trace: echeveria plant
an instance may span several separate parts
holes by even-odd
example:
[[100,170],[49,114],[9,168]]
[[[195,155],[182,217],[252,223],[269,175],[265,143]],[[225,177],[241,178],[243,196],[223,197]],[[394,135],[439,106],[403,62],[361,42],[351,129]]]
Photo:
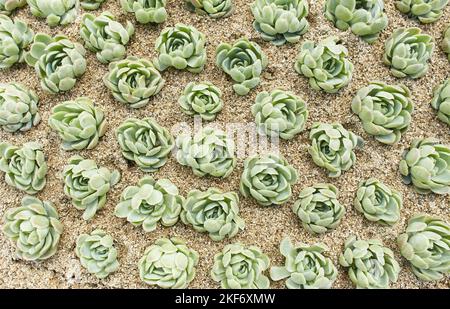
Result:
[[103,2],[107,1],[105,0],[80,0],[80,6],[85,10],[95,10],[99,8]]
[[450,79],[448,79],[434,89],[434,96],[431,102],[431,106],[437,111],[437,115],[439,119],[445,123],[450,126]]
[[450,60],[450,24],[446,29],[444,33],[444,36],[441,45],[443,50],[448,56],[449,62]]
[[9,15],[15,10],[23,7],[27,4],[26,0],[0,0],[0,14]]
[[163,23],[167,18],[167,12],[165,8],[166,4],[166,0],[120,0],[120,3],[124,11],[130,13],[134,13],[137,21],[142,24],[153,23]]
[[401,12],[408,15],[409,17],[418,19],[422,23],[432,23],[440,19],[443,14],[445,8],[449,2],[449,0],[397,0],[395,3],[396,8]]
[[41,18],[45,18],[48,25],[52,27],[59,25],[66,25],[75,21],[79,8],[80,0],[26,0],[30,8],[32,14],[37,17]]
[[229,16],[233,12],[234,8],[233,0],[185,0],[186,3],[189,10],[194,11],[198,14],[207,15],[212,18],[220,18]]
[[222,93],[218,87],[209,82],[196,83],[192,82],[185,87],[182,95],[178,101],[184,113],[191,115],[199,115],[203,120],[210,121],[216,119],[216,114],[220,112],[223,106]]

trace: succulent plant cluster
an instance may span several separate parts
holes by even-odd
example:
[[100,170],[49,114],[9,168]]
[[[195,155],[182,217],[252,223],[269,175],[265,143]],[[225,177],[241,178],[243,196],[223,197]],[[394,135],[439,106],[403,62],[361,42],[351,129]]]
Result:
[[210,121],[214,120],[217,114],[222,110],[223,106],[222,93],[218,87],[209,82],[204,82],[198,83],[190,82],[185,88],[182,95],[179,99],[178,102],[185,114],[192,115],[199,115],[203,120]]
[[37,17],[41,18],[45,18],[48,25],[52,27],[59,25],[66,25],[72,23],[76,19],[80,4],[79,0],[26,0],[30,8],[32,14]]
[[163,23],[167,18],[167,12],[165,8],[166,4],[166,0],[120,0],[120,3],[124,11],[130,13],[134,13],[137,21],[142,24],[153,23]]
[[449,62],[450,60],[450,24],[446,29],[444,33],[444,36],[441,45],[443,50],[448,56]]
[[202,15],[207,15],[212,18],[222,18],[227,17],[233,13],[234,7],[233,0],[185,0],[188,9]]
[[431,106],[437,111],[437,115],[439,119],[445,123],[450,126],[450,79],[448,79],[435,88],[433,98],[431,102]]
[[15,10],[19,8],[24,7],[27,3],[27,1],[25,0],[0,0],[0,14],[9,15]]
[[106,1],[107,0],[80,0],[80,6],[85,10],[95,10],[99,8],[102,4],[102,3]]
[[397,0],[395,3],[396,8],[401,12],[408,15],[410,17],[418,19],[422,23],[432,23],[438,20],[443,14],[445,8],[449,2],[449,0]]

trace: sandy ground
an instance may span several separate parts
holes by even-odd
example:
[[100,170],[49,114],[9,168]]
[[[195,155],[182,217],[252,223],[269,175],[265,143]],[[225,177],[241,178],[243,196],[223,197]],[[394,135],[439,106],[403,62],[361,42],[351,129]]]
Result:
[[[182,0],[168,0],[169,19],[162,25],[136,25],[136,33],[128,47],[128,55],[151,58],[155,56],[154,41],[163,28],[180,22],[195,26],[207,36],[208,61],[204,71],[199,74],[169,70],[162,73],[167,84],[148,106],[138,110],[130,109],[113,99],[101,80],[108,67],[99,63],[93,53],[88,52],[88,67],[86,73],[69,93],[53,96],[43,92],[33,69],[24,64],[15,66],[12,70],[0,72],[0,82],[18,81],[37,91],[40,98],[41,124],[26,133],[12,134],[0,131],[0,139],[19,144],[29,141],[38,141],[43,144],[49,167],[46,188],[36,196],[55,203],[65,228],[57,252],[52,258],[40,263],[24,262],[15,259],[13,247],[4,236],[0,235],[0,287],[45,288],[143,288],[147,286],[139,280],[137,264],[146,247],[161,237],[180,236],[200,254],[196,277],[190,284],[190,288],[216,288],[220,285],[211,279],[209,273],[213,263],[213,256],[229,243],[238,241],[248,245],[258,245],[270,257],[272,265],[278,265],[284,261],[278,249],[280,240],[289,235],[293,241],[312,243],[322,241],[330,247],[328,254],[337,266],[344,240],[352,233],[362,238],[379,238],[393,251],[402,268],[395,288],[449,288],[450,278],[434,283],[424,283],[415,278],[396,248],[395,237],[405,229],[407,219],[417,212],[424,212],[450,221],[449,196],[420,195],[402,183],[398,168],[402,152],[415,137],[435,137],[450,145],[449,127],[439,121],[429,104],[433,88],[447,78],[450,64],[440,48],[435,49],[427,75],[419,80],[395,79],[381,61],[385,41],[395,28],[406,26],[418,26],[440,43],[445,26],[450,20],[450,6],[439,21],[431,25],[421,25],[398,12],[394,7],[394,0],[386,0],[386,10],[389,17],[389,26],[374,45],[368,45],[349,32],[338,31],[322,15],[323,1],[311,1],[310,30],[302,38],[316,40],[331,35],[338,35],[349,49],[350,58],[355,67],[352,83],[337,95],[313,92],[306,79],[294,72],[293,63],[301,43],[276,47],[261,40],[252,27],[253,18],[249,6],[251,1],[235,0],[237,10],[227,19],[215,20],[199,16],[185,10]],[[281,151],[300,174],[299,181],[294,187],[294,197],[287,203],[279,207],[262,208],[251,199],[241,198],[241,216],[246,220],[246,228],[233,239],[217,242],[181,223],[171,228],[158,227],[156,231],[147,234],[123,220],[115,217],[113,211],[125,187],[136,183],[145,174],[122,158],[113,130],[127,118],[152,116],[161,124],[169,128],[180,122],[193,123],[193,119],[183,113],[176,102],[187,82],[209,80],[221,88],[224,94],[224,108],[216,120],[220,123],[253,121],[250,109],[258,92],[278,87],[295,92],[308,102],[310,114],[306,130],[291,141],[281,141]],[[88,223],[81,218],[82,212],[75,209],[64,195],[61,174],[63,167],[73,153],[60,150],[60,140],[47,124],[51,109],[60,102],[88,95],[105,111],[109,129],[95,149],[79,152],[82,156],[96,160],[99,165],[120,170],[123,180],[109,193],[107,205]],[[381,80],[390,83],[404,83],[412,90],[415,109],[411,126],[396,146],[386,146],[377,142],[363,131],[360,121],[350,110],[351,99],[358,89],[366,85],[370,80]],[[325,171],[315,166],[307,152],[309,129],[314,121],[329,122],[336,121],[363,137],[366,143],[364,149],[358,151],[356,165],[337,179],[328,178]],[[241,37],[247,37],[259,43],[269,58],[269,66],[263,75],[261,84],[247,96],[239,97],[231,90],[232,81],[214,65],[214,48],[221,42],[231,42]],[[347,207],[347,212],[339,227],[331,233],[315,237],[302,228],[291,207],[301,189],[319,182],[331,182],[340,189],[340,202]],[[391,228],[368,222],[354,210],[352,203],[359,180],[375,177],[403,193],[404,201],[400,222]],[[105,279],[100,281],[81,267],[74,250],[76,237],[82,233],[90,232],[96,228],[106,229],[115,239],[119,252],[120,269]],[[154,174],[155,179],[168,178],[176,184],[184,196],[192,189],[206,189],[212,185],[225,190],[238,190],[243,166],[243,158],[239,158],[237,166],[227,180],[195,177],[189,168],[180,166],[172,156],[164,167]],[[61,32],[80,42],[78,21],[66,27],[49,28],[43,20],[39,20],[31,15],[29,8],[25,7],[13,15],[27,21],[34,30],[54,34]],[[7,186],[2,179],[0,183],[0,216],[9,208],[18,206],[24,193]],[[108,9],[122,20],[128,19],[135,22],[133,15],[124,14],[116,1],[109,0],[94,14]],[[345,269],[338,265],[339,273],[334,288],[352,288]],[[271,283],[274,288],[285,287],[283,282]]]

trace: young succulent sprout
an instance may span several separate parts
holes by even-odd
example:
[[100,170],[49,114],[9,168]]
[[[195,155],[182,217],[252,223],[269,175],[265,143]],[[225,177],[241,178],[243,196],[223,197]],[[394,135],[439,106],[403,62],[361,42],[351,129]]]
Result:
[[107,1],[105,0],[80,0],[80,6],[85,10],[95,10],[99,8],[103,2]]
[[46,18],[46,22],[50,27],[54,27],[58,25],[67,25],[75,21],[78,12],[80,3],[79,0],[27,0],[27,2],[33,15],[40,18]]
[[203,15],[207,15],[212,18],[222,18],[227,17],[232,14],[234,9],[234,5],[233,0],[185,0],[188,9],[198,14]]
[[444,33],[444,36],[441,45],[443,50],[448,56],[449,62],[450,60],[450,24],[446,29]]
[[217,114],[221,111],[223,106],[222,93],[218,87],[209,82],[204,82],[198,83],[190,82],[185,88],[182,95],[179,99],[178,102],[185,114],[192,115],[199,115],[203,120],[210,121],[214,120]]
[[134,13],[137,21],[142,24],[153,23],[163,23],[167,18],[167,12],[165,8],[166,4],[166,0],[120,0],[120,3],[123,10],[128,13]]
[[445,8],[449,2],[449,0],[397,0],[395,3],[396,8],[401,12],[408,15],[409,17],[417,19],[424,24],[436,22],[443,14]]
[[431,102],[432,108],[436,110],[438,118],[445,123],[450,126],[450,78],[445,81],[434,89],[434,96]]
[[27,3],[27,1],[25,0],[0,0],[0,14],[6,15],[10,15],[14,10],[24,7]]

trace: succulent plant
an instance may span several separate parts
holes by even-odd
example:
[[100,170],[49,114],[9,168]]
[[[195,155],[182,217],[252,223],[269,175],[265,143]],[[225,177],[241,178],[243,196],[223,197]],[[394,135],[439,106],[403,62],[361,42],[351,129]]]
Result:
[[154,63],[156,67],[160,72],[170,67],[180,70],[187,70],[193,73],[198,73],[202,71],[206,62],[206,46],[205,48],[206,39],[205,35],[197,30],[195,27],[179,23],[172,27],[168,27],[163,30],[155,43],[156,50],[159,54],[157,58],[155,58]]
[[86,268],[89,273],[93,274],[100,279],[106,278],[110,273],[114,272],[119,268],[119,264],[117,260],[117,250],[114,246],[114,239],[104,231],[100,229],[96,229],[91,234],[82,234],[77,238],[76,245],[76,254],[79,258],[82,266]]
[[25,6],[27,2],[25,1],[27,0],[0,0],[0,14],[9,15],[15,10],[19,8],[21,8]]
[[66,25],[72,23],[76,19],[79,8],[79,0],[26,0],[30,8],[32,14],[37,17],[41,18],[45,18],[48,25],[52,27],[59,25]]
[[95,106],[92,100],[86,97],[80,97],[70,101],[66,101],[56,106],[52,109],[52,114],[49,119],[49,124],[51,128],[57,132],[63,141],[62,148],[65,150],[71,150],[92,149],[97,145],[100,138],[105,134],[106,128],[106,123],[104,115],[101,109]]
[[378,39],[379,35],[388,25],[388,19],[387,15],[384,11],[384,0],[327,0],[325,7],[325,16],[339,29],[344,31],[350,28],[353,33],[359,36],[368,43],[373,43]]
[[99,8],[103,2],[107,1],[105,0],[80,0],[80,6],[85,10],[95,10]]
[[355,284],[357,288],[382,289],[389,288],[390,282],[396,282],[401,269],[398,263],[395,259],[393,252],[388,248],[383,246],[382,242],[376,239],[366,240],[359,240],[354,236],[350,236],[345,242],[344,252],[339,257],[339,262],[341,266],[349,268],[348,273],[351,281]]
[[46,184],[46,176],[48,168],[42,148],[40,144],[36,142],[29,142],[24,144],[20,147],[12,145],[6,142],[0,142],[0,171],[5,172],[5,180],[7,184],[29,194],[34,194],[42,190]]
[[183,204],[183,209],[181,213],[182,222],[188,225],[192,225],[195,230],[202,233],[206,232],[213,241],[220,241],[227,237],[230,238],[234,237],[239,231],[244,229],[245,223],[243,219],[239,217],[239,200],[238,195],[234,192],[223,192],[216,188],[210,188],[204,192],[197,190],[193,190],[189,192],[187,198]]
[[166,163],[169,155],[175,144],[173,137],[167,129],[161,126],[152,118],[145,118],[141,119],[131,118],[121,124],[117,129],[116,134],[123,156],[128,160],[135,162],[140,169],[146,172],[152,172],[156,171]]
[[167,18],[167,13],[165,8],[166,4],[166,0],[120,0],[120,3],[124,11],[130,13],[134,13],[137,21],[142,24],[153,23],[163,23]]
[[301,50],[295,62],[294,68],[298,73],[307,77],[312,88],[316,90],[322,90],[328,93],[335,93],[349,84],[352,78],[353,69],[353,65],[348,59],[348,49],[335,37],[329,37],[316,44],[312,41],[305,41],[302,45]]
[[320,234],[330,231],[339,225],[346,211],[344,206],[338,201],[338,190],[334,185],[330,184],[320,183],[302,190],[299,195],[299,198],[292,207],[293,212],[298,216],[302,223],[302,225],[305,229],[314,234]]
[[434,96],[431,102],[431,106],[437,111],[437,115],[439,119],[445,123],[450,126],[450,79],[448,79],[434,89]]
[[270,93],[265,91],[260,93],[256,96],[255,104],[252,106],[251,110],[260,133],[271,136],[279,136],[284,139],[288,140],[294,138],[294,136],[304,130],[307,118],[309,113],[307,109],[307,104],[299,97],[292,92],[276,89]]
[[216,119],[216,114],[220,112],[223,106],[222,93],[218,87],[209,82],[196,83],[192,82],[185,87],[182,95],[178,101],[184,113],[191,115],[199,115],[203,120],[210,121]]
[[301,37],[309,28],[309,24],[306,18],[309,13],[309,5],[307,0],[256,0],[251,4],[251,8],[255,21],[253,22],[253,26],[260,34],[264,41],[269,41],[275,45],[282,45],[287,42],[292,43],[297,43]]
[[151,176],[144,176],[139,182],[137,186],[130,186],[126,187],[121,196],[120,202],[115,209],[115,215],[120,218],[126,218],[128,222],[135,226],[141,226],[145,232],[150,232],[155,230],[158,222],[160,221],[162,225],[168,227],[176,224],[182,209],[183,199],[179,194],[177,187],[169,179],[162,179],[155,181]]
[[139,271],[141,280],[150,285],[156,285],[162,288],[181,289],[185,289],[195,276],[195,268],[198,263],[199,256],[195,250],[188,248],[183,240],[174,237],[170,239],[163,238],[159,239],[145,250],[144,255],[139,261]]
[[233,243],[225,246],[222,251],[214,256],[214,263],[211,274],[213,280],[221,283],[221,287],[225,289],[268,289],[270,284],[268,277],[263,273],[269,268],[270,262],[268,256],[261,251],[258,247],[254,246],[246,247],[239,243]]
[[293,245],[288,237],[280,242],[280,252],[285,258],[285,262],[284,266],[273,266],[270,270],[270,276],[272,280],[277,281],[287,278],[286,283],[286,287],[290,289],[330,289],[337,276],[337,270],[331,259],[322,254],[329,249],[327,246],[321,243],[317,243],[311,246],[303,243]]
[[176,155],[177,160],[180,164],[191,167],[193,172],[197,176],[202,177],[206,175],[225,178],[229,176],[233,170],[236,164],[235,149],[234,141],[230,138],[221,130],[205,127],[203,130],[199,131],[192,137],[189,135],[180,135],[176,140],[176,144],[178,148]]
[[413,184],[418,193],[425,194],[432,192],[438,194],[446,194],[450,193],[450,146],[439,143],[436,139],[428,138],[423,139],[414,139],[409,149],[404,151],[399,167],[402,176],[404,184]]
[[450,24],[446,29],[444,33],[444,37],[441,44],[443,50],[448,56],[449,62],[450,60]]
[[449,0],[397,0],[395,3],[396,8],[401,12],[408,15],[409,17],[418,19],[422,23],[432,23],[440,19],[443,14],[445,8],[449,2]]
[[218,18],[227,17],[233,13],[234,7],[233,0],[185,0],[186,3],[189,10],[194,11],[198,14],[207,15],[212,18]]
[[27,49],[33,40],[34,32],[30,29],[26,23],[19,19],[13,20],[7,16],[0,14],[0,69],[6,69],[17,63],[22,63],[24,60],[25,49]]
[[69,159],[69,164],[65,166],[63,171],[64,183],[64,193],[72,199],[72,203],[74,207],[80,210],[84,210],[83,217],[84,220],[88,220],[92,218],[99,209],[103,208],[106,202],[106,197],[108,192],[120,179],[120,174],[116,169],[112,172],[104,167],[98,168],[94,160],[85,159],[77,154]]
[[258,204],[264,206],[279,205],[288,201],[292,194],[292,190],[291,186],[297,182],[298,176],[296,169],[291,166],[284,157],[273,154],[261,155],[257,155],[247,158],[244,163],[244,170],[240,182],[240,191],[244,197],[248,197],[252,196]]
[[13,82],[14,83],[0,83],[0,125],[6,132],[26,131],[37,125],[40,121],[41,117],[38,111],[38,105],[39,99],[34,91],[30,90],[21,84]]
[[409,221],[405,233],[398,236],[397,241],[401,255],[411,263],[411,268],[414,274],[420,279],[426,281],[436,281],[442,279],[444,275],[450,274],[450,225],[439,218],[421,214],[412,217]]
[[53,38],[43,33],[39,33],[34,36],[34,41],[29,52],[25,53],[25,60],[27,64],[34,67],[41,81],[41,86],[44,90],[53,94],[70,90],[74,87],[77,79],[83,75],[86,69],[85,50],[81,44],[70,41],[65,35],[57,35]]
[[315,164],[329,171],[328,176],[331,177],[339,177],[343,171],[347,171],[352,167],[356,160],[356,156],[354,150],[358,147],[362,147],[363,141],[361,138],[352,132],[345,129],[341,124],[337,123],[329,124],[316,122],[313,125],[310,132],[310,139],[312,144],[308,150]]
[[352,102],[352,111],[357,114],[361,121],[364,129],[367,134],[374,136],[376,140],[382,143],[391,145],[399,142],[401,138],[401,134],[407,130],[411,122],[411,115],[414,109],[409,89],[403,85],[389,85],[383,82],[375,81],[369,83],[369,85],[360,89],[357,93]]
[[111,90],[112,94],[116,100],[127,105],[132,108],[139,108],[145,106],[149,103],[151,97],[159,93],[164,85],[164,81],[159,72],[150,61],[131,56],[123,60],[111,63],[109,66],[109,73],[105,74],[103,80],[105,85]]
[[33,261],[39,261],[47,259],[56,253],[59,240],[63,230],[63,226],[59,220],[59,217],[56,209],[51,202],[43,201],[31,196],[25,196],[21,202],[21,206],[7,209],[4,216],[4,224],[2,228],[4,234],[15,244],[17,257],[24,260]]
[[381,224],[394,225],[400,218],[400,210],[403,204],[401,193],[387,186],[375,178],[371,178],[360,182],[358,188],[354,202],[355,209],[361,213],[370,221],[377,222]]
[[398,78],[409,77],[414,79],[422,77],[428,70],[428,62],[431,57],[434,50],[434,40],[430,35],[421,33],[421,29],[413,27],[411,28],[400,28],[395,30],[389,39],[385,42],[385,52],[383,58],[384,63],[388,66],[390,66],[390,70],[393,75]]
[[267,67],[268,63],[267,57],[257,43],[249,41],[247,38],[241,38],[232,45],[225,43],[221,43],[216,50],[216,65],[220,68],[234,80],[233,90],[239,95],[243,96],[247,94],[260,83],[262,71]]
[[102,63],[107,63],[119,60],[124,58],[126,54],[126,47],[135,31],[133,24],[128,21],[123,25],[117,21],[114,15],[108,11],[106,11],[97,16],[89,13],[83,14],[81,22],[80,35],[84,42],[87,49],[95,53],[98,60]]

